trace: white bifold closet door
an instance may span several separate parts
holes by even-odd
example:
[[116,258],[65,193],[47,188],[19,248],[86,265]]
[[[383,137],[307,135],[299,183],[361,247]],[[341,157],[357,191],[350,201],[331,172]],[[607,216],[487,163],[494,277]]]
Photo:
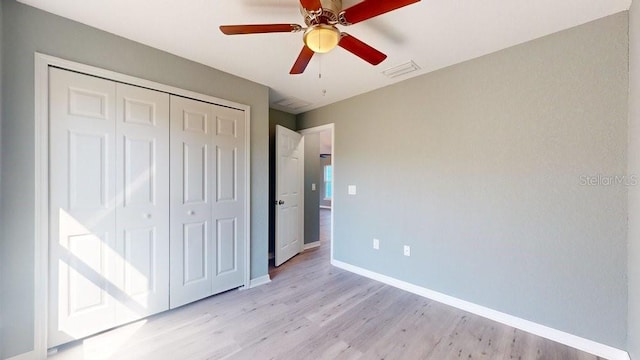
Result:
[[169,193],[169,95],[51,67],[49,92],[50,104],[50,170],[49,321],[48,346],[53,347],[169,308]]
[[118,83],[116,93],[117,98],[116,117],[116,194],[117,203],[116,216],[117,252],[122,264],[117,268],[123,297],[118,300],[118,322],[127,322],[166,310],[169,306],[169,197],[167,193],[169,186],[169,94]]
[[170,307],[174,308],[205,297],[244,285],[244,253],[245,223],[244,204],[247,196],[245,188],[245,124],[243,111],[176,96],[171,96],[171,166],[172,170],[171,185],[171,256]]

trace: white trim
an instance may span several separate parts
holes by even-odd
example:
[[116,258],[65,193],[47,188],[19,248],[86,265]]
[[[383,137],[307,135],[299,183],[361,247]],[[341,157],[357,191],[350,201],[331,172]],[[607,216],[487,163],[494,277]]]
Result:
[[251,148],[250,144],[251,120],[250,107],[246,105],[244,109],[245,119],[245,202],[244,206],[245,216],[245,267],[244,288],[251,287],[251,156],[250,152]]
[[[335,183],[336,155],[335,132],[335,123],[331,123],[323,125],[304,129],[298,130],[298,133],[305,135],[324,131],[329,130],[331,131],[332,157],[332,164],[334,171],[332,175],[332,179],[331,184],[335,195]],[[330,257],[332,264],[334,260],[334,233],[335,211],[332,211],[331,214],[330,249]],[[331,209],[333,210],[335,207],[335,196],[332,200],[332,204]]]
[[320,247],[320,241],[315,241],[310,243],[304,244],[303,251],[309,250],[315,248]]
[[247,111],[251,108],[246,105],[223,99],[159,83],[96,67],[67,60],[36,52],[35,55],[37,63],[45,64],[52,66],[107,79],[132,85],[151,89],[214,104],[242,110]]
[[386,284],[412,293],[489,319],[577,349],[604,358],[612,360],[630,360],[629,354],[622,350],[539,324],[460,299],[378,273],[346,263],[332,259],[331,264],[342,269]]
[[251,283],[250,274],[251,219],[250,168],[250,133],[251,129],[250,116],[250,106],[223,99],[138,78],[36,52],[35,57],[35,201],[34,275],[34,350],[28,354],[32,354],[33,358],[40,359],[46,358],[47,351],[48,291],[48,255],[49,232],[48,221],[49,217],[48,200],[49,179],[48,158],[48,117],[48,91],[49,87],[48,68],[52,66],[133,85],[151,89],[244,111],[245,117],[245,139],[246,143],[245,168],[246,177],[244,186],[247,193],[244,208],[246,217],[245,230],[245,265],[244,288],[249,288]]
[[[300,209],[298,212],[300,221],[300,228],[298,232],[299,239],[304,239],[305,229],[305,195],[306,191],[305,186],[305,146],[306,148],[304,136],[301,136],[300,145],[298,145],[302,147],[302,161],[300,165],[298,165],[298,176],[300,184],[300,190],[299,205]],[[299,249],[298,254],[304,250],[304,245],[303,241],[300,241]]]
[[47,351],[48,305],[48,274],[49,214],[48,210],[49,188],[48,147],[49,131],[48,124],[49,112],[48,95],[49,91],[48,70],[48,62],[36,53],[34,74],[35,104],[35,127],[34,131],[35,143],[35,159],[34,219],[34,319],[34,343],[33,358],[40,359],[46,358]]
[[326,209],[330,210],[333,208],[330,206],[322,205],[318,206],[322,209]]
[[250,282],[249,288],[252,288],[260,286],[267,284],[271,282],[270,276],[269,275],[265,275],[254,279],[251,279]]

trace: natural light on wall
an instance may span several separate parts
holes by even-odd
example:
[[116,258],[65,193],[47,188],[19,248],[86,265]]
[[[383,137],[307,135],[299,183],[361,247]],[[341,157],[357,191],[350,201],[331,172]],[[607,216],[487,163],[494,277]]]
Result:
[[[108,279],[104,277],[106,267],[110,268],[117,267],[122,268],[121,277],[128,273],[127,277],[140,283],[136,288],[148,288],[152,286],[150,279],[108,245],[100,235],[93,233],[77,220],[65,211],[60,208],[59,239],[59,246],[57,250],[60,254],[59,283],[59,305],[71,313],[88,311],[92,306],[104,306],[106,301],[118,301],[136,313],[144,313],[147,306],[147,300],[144,296],[133,298],[128,294],[131,289],[127,289],[124,279]],[[103,290],[107,290],[106,295]]]
[[[131,258],[135,250],[130,243],[134,241],[127,236],[133,231],[124,232],[118,240],[113,239],[114,235],[103,225],[109,212],[100,212],[81,220],[65,209],[58,208],[58,221],[53,230],[57,233],[57,246],[51,248],[53,259],[57,258],[57,269],[53,268],[57,292],[54,308],[57,308],[55,328],[73,339],[78,339],[100,330],[101,323],[88,315],[93,312],[102,313],[108,308],[118,309],[119,318],[136,319],[148,313],[150,292],[154,286],[154,279],[149,277],[155,264],[134,263]],[[148,168],[138,174],[127,189],[129,198],[136,191],[140,190],[142,184],[150,177],[151,169]],[[115,195],[116,208],[124,206],[125,192]],[[152,247],[146,250],[152,251]]]
[[332,198],[332,165],[325,165],[324,168],[324,181],[325,185],[324,190],[325,190],[324,195],[324,199],[327,200],[331,200]]

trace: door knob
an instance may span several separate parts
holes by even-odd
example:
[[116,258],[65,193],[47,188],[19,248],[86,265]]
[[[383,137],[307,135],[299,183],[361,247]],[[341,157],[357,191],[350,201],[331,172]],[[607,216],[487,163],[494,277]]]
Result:
[[152,215],[148,213],[144,214],[143,213],[143,217],[147,219],[151,219]]
[[195,212],[191,210],[186,213],[189,215],[194,215],[195,213]]
[[279,200],[278,203],[278,205],[283,205],[285,202],[283,200]]

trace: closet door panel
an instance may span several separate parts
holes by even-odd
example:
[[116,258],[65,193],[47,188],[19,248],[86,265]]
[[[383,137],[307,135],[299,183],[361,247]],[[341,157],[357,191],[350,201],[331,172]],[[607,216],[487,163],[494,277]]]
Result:
[[171,153],[170,157],[171,175],[171,244],[170,307],[173,308],[212,295],[212,279],[215,260],[212,255],[212,197],[215,192],[215,167],[211,166],[213,160],[212,139],[212,111],[210,104],[176,96],[171,96]]
[[54,346],[83,337],[114,326],[116,322],[117,273],[114,254],[116,247],[115,220],[116,196],[115,183],[115,83],[109,81],[51,67],[49,92],[50,110],[49,136],[50,192],[49,299],[49,317],[48,346]]
[[117,110],[116,123],[117,151],[116,166],[117,172],[116,185],[118,206],[117,211],[117,252],[118,284],[121,290],[118,311],[118,321],[122,323],[138,319],[168,309],[169,285],[169,94],[119,83],[117,87]]
[[49,88],[49,176],[50,194],[49,295],[48,346],[53,347],[103,331],[169,309],[244,285],[245,260],[247,180],[246,168],[245,117],[243,111],[56,68],[50,68]]
[[215,226],[213,256],[215,263],[213,285],[213,293],[217,293],[241,286],[244,282],[245,267],[244,260],[245,217],[244,206],[246,198],[245,183],[246,176],[245,171],[245,120],[243,111],[215,105],[211,105],[213,112],[215,128],[213,139],[215,146],[215,194],[212,213]]

